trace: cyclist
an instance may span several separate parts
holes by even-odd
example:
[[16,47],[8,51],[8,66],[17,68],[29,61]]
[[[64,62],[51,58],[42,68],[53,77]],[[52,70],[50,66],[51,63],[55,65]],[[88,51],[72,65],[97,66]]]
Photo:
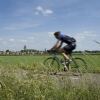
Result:
[[[62,53],[63,56],[65,60],[66,63],[66,60],[71,60],[69,58],[73,50],[76,48],[76,40],[74,38],[61,33],[60,31],[54,33],[54,35],[57,40],[56,44],[50,49],[50,52],[51,50],[57,50],[59,52]],[[66,66],[66,64],[64,64],[64,71],[67,71],[69,66]],[[66,46],[62,47],[62,45],[63,43],[67,44]],[[62,48],[61,47],[62,47]]]

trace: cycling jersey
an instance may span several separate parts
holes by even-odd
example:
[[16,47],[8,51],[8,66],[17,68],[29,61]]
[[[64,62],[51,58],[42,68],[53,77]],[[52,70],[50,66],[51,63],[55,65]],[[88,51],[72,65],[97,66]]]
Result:
[[69,45],[75,43],[77,41],[72,37],[70,37],[66,35],[60,34],[58,38],[57,39],[62,41],[63,42],[68,44]]

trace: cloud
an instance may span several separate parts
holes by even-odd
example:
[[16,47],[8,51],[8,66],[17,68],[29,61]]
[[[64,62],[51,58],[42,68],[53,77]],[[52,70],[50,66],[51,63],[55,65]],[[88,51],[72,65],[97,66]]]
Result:
[[18,40],[20,41],[18,42],[27,43],[28,41],[24,39],[20,39],[22,40]]
[[35,9],[42,12],[43,10],[44,9],[40,6],[39,6]]
[[12,38],[8,40],[11,42],[14,42],[16,40]]
[[12,31],[25,29],[32,28],[39,26],[39,24],[37,24],[29,22],[18,22],[20,23],[16,22],[18,23],[13,23],[7,26],[5,26],[1,29],[5,30]]
[[94,32],[89,31],[85,31],[83,32],[77,33],[74,35],[72,36],[76,38],[77,42],[77,48],[78,50],[82,50],[91,49],[89,50],[94,49],[92,50],[99,48],[95,45],[94,40],[98,40],[97,39],[99,36],[100,35]]
[[41,6],[37,6],[36,9],[35,15],[39,15],[42,14],[43,16],[47,16],[53,14],[53,11],[50,9],[46,9]]
[[29,40],[32,40],[36,39],[32,36],[33,37],[28,37]]
[[89,40],[97,36],[98,35],[92,32],[87,31],[83,31],[85,32],[76,33],[74,37],[76,38],[77,42],[81,42],[89,39]]

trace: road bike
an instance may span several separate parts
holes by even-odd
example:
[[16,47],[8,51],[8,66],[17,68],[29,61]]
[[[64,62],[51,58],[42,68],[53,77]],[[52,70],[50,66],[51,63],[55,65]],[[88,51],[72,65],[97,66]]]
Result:
[[61,71],[62,68],[64,68],[60,66],[64,66],[66,64],[68,71],[70,71],[76,73],[80,73],[81,74],[87,72],[87,64],[83,58],[79,57],[74,57],[71,53],[70,58],[69,60],[65,61],[63,56],[59,55],[56,51],[52,50],[54,51],[50,51],[49,54],[53,53],[52,54],[52,55],[44,60],[43,64],[50,69],[48,70],[53,72],[57,71]]

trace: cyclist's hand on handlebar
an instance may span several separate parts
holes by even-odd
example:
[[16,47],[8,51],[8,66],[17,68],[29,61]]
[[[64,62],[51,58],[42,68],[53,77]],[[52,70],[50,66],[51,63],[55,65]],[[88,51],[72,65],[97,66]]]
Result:
[[57,50],[53,49],[47,50],[48,53],[52,53],[57,52]]
[[52,51],[51,50],[47,50],[48,53]]

